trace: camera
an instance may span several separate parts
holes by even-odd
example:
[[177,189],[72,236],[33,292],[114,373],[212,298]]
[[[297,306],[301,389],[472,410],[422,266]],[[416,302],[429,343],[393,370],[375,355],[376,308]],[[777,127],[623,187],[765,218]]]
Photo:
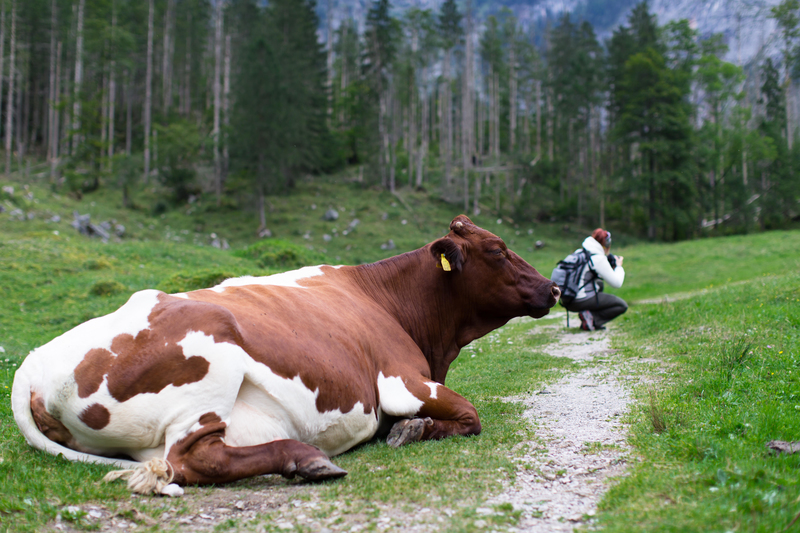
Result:
[[617,266],[617,262],[616,258],[617,257],[612,254],[608,254],[607,258],[612,269],[615,269]]

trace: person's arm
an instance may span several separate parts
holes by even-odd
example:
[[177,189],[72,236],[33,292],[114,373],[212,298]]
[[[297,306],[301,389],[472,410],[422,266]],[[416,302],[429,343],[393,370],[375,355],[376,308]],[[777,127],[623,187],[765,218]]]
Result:
[[594,270],[597,275],[612,287],[616,288],[620,288],[624,282],[625,272],[621,264],[618,264],[616,268],[613,270],[606,256],[598,254],[591,256],[590,261]]

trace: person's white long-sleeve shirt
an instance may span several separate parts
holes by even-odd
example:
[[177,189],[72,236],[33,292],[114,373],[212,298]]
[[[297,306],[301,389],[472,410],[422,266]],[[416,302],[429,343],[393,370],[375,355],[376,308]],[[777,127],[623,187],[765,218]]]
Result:
[[578,300],[595,296],[596,290],[593,279],[598,278],[602,279],[612,287],[616,288],[620,288],[624,282],[625,272],[621,265],[617,265],[616,268],[612,268],[608,260],[602,245],[596,240],[590,236],[583,241],[582,247],[588,251],[591,255],[590,259],[581,275],[581,280],[580,284],[582,287],[574,299]]

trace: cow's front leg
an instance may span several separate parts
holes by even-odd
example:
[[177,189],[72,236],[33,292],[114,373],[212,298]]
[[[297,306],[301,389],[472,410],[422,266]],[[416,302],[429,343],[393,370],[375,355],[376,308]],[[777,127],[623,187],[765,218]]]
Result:
[[404,414],[414,418],[406,418],[395,423],[390,432],[387,442],[392,448],[416,441],[438,439],[454,435],[476,435],[480,433],[481,426],[476,409],[471,403],[460,395],[440,384],[433,382],[420,382],[416,385],[412,382],[405,382],[406,388],[420,404],[414,413],[395,413],[400,416]]

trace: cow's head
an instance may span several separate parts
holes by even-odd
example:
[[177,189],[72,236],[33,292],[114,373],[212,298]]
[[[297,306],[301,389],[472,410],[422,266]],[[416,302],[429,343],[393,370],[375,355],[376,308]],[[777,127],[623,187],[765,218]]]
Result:
[[439,266],[445,270],[446,275],[451,276],[459,294],[468,299],[468,304],[480,313],[500,317],[530,316],[537,318],[544,317],[559,299],[560,291],[557,285],[537,272],[533,267],[507,247],[503,240],[490,232],[477,226],[465,215],[460,215],[451,221],[449,234],[431,244],[431,251]]

